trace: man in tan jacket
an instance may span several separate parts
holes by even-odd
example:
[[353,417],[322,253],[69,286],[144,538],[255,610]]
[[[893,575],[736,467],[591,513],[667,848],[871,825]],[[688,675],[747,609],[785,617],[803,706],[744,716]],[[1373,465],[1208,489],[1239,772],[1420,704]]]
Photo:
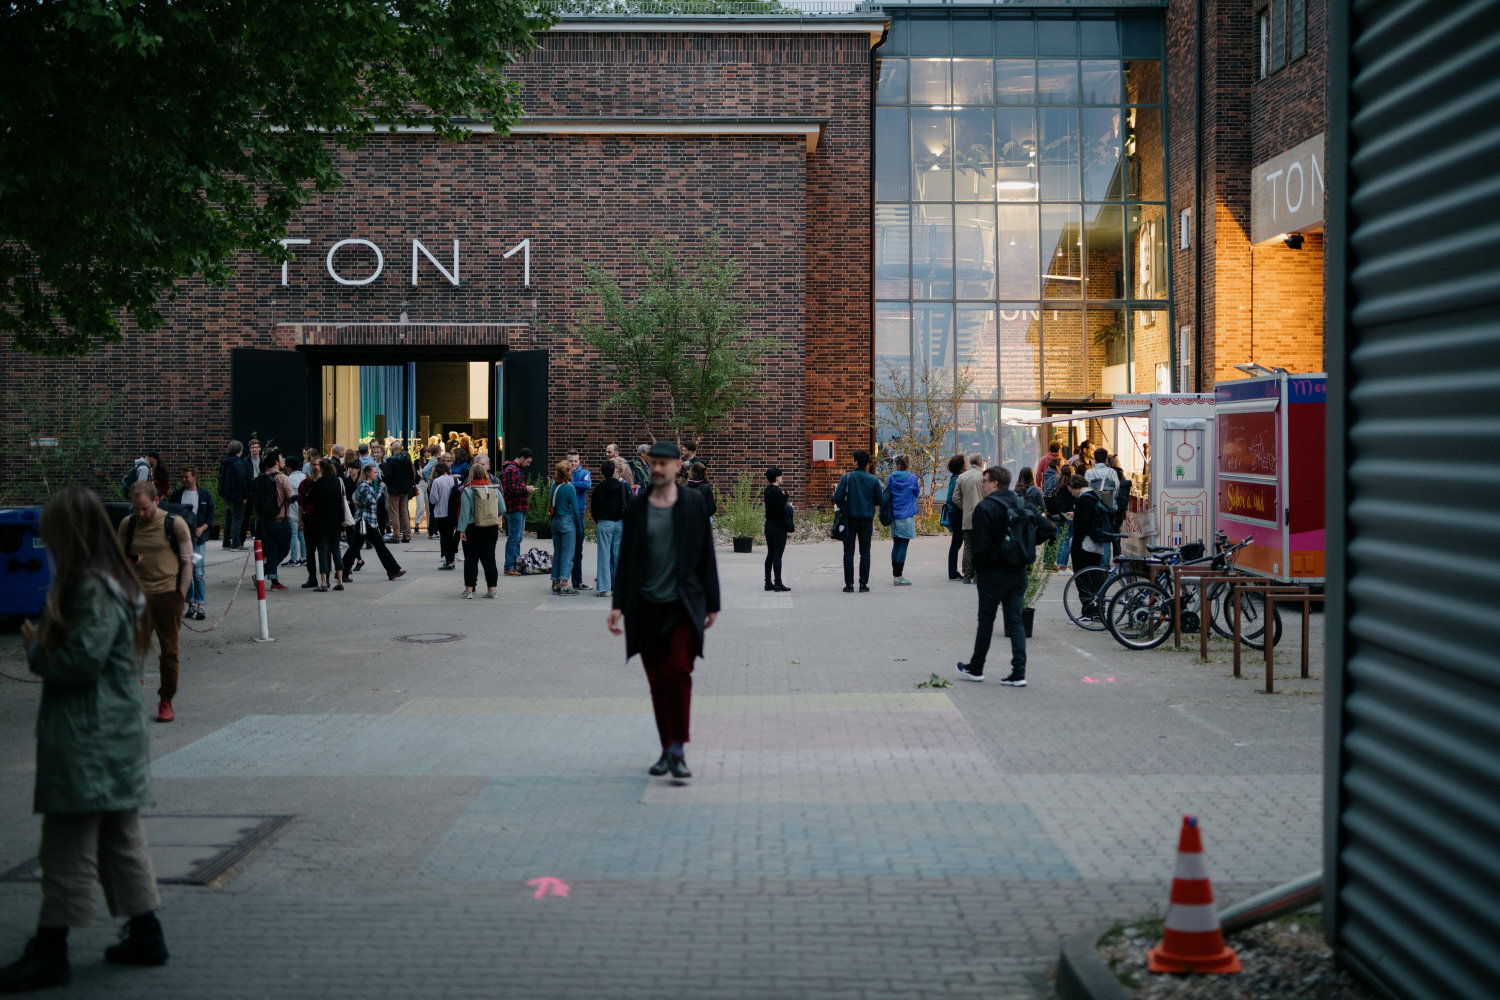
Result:
[[984,459],[978,451],[968,455],[969,468],[958,477],[954,493],[961,510],[964,535],[961,570],[965,584],[973,584],[975,577],[973,550],[970,531],[973,525],[974,512],[984,495],[982,487]]
[[159,507],[157,491],[149,480],[134,483],[128,494],[134,512],[118,526],[118,536],[146,596],[148,619],[160,646],[160,676],[158,722],[171,722],[174,717],[172,700],[177,690],[179,675],[179,635],[185,600],[192,573],[194,551],[186,519],[174,516],[169,530],[166,512]]

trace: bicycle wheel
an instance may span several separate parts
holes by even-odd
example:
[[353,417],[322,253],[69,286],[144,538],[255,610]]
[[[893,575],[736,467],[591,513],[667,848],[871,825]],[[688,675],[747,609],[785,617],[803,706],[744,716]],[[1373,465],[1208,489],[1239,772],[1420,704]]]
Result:
[[[1259,650],[1264,648],[1264,598],[1259,598],[1250,591],[1242,590],[1240,594],[1241,641],[1250,648]],[[1226,639],[1233,639],[1233,625],[1234,603],[1230,596],[1230,587],[1219,584],[1218,592],[1212,594],[1211,619],[1213,629]],[[1272,635],[1273,648],[1282,638],[1282,621],[1279,608],[1273,608]]]
[[1131,649],[1150,649],[1160,645],[1172,632],[1173,603],[1170,592],[1150,581],[1136,581],[1120,587],[1106,606],[1105,623],[1111,634],[1124,646]]
[[1109,575],[1103,567],[1088,567],[1074,573],[1065,587],[1063,597],[1065,612],[1070,620],[1076,625],[1090,631],[1105,631],[1102,609],[1097,598],[1086,602],[1082,595],[1086,593],[1098,594],[1099,589],[1105,584]]

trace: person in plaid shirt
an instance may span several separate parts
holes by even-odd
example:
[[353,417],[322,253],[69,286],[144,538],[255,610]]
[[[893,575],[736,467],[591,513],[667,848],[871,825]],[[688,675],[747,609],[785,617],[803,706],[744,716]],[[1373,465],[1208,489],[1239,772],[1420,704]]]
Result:
[[501,472],[500,483],[505,506],[506,542],[504,562],[504,574],[508,576],[521,576],[518,565],[528,509],[530,495],[536,488],[525,483],[523,473],[533,462],[533,454],[530,449],[522,447],[518,452],[515,459],[504,464]]
[[360,549],[366,545],[373,547],[391,581],[403,576],[405,572],[387,549],[379,528],[379,511],[386,505],[386,489],[377,480],[379,469],[375,464],[360,466],[360,482],[353,495],[353,512],[355,520],[355,530],[350,532],[351,545],[344,558],[344,571],[346,581],[359,556]]

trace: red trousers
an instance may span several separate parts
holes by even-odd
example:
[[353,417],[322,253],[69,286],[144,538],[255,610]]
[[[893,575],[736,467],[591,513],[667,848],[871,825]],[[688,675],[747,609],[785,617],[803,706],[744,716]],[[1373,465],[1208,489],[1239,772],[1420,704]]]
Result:
[[678,604],[675,619],[666,629],[655,621],[657,608],[666,609],[675,607],[671,605],[651,607],[643,602],[650,609],[645,611],[642,624],[648,628],[641,652],[641,657],[649,682],[656,722],[662,747],[689,741],[690,711],[693,666],[695,658],[696,632]]

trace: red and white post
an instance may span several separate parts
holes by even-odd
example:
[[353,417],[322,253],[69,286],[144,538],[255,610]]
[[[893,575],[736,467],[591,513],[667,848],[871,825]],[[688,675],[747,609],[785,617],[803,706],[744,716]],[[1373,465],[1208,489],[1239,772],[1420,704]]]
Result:
[[259,625],[259,635],[252,641],[261,642],[271,642],[275,641],[269,634],[263,550],[261,540],[254,540],[255,577],[258,607]]

